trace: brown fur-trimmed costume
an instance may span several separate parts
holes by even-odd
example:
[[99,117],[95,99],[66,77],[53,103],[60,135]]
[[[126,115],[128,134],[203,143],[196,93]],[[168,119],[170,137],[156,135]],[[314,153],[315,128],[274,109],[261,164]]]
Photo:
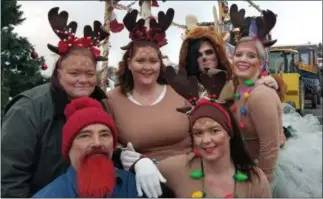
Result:
[[233,84],[231,79],[232,77],[232,67],[230,62],[226,54],[225,48],[225,44],[223,39],[227,33],[220,33],[222,34],[217,33],[214,26],[198,26],[188,31],[184,40],[181,47],[180,51],[179,64],[179,68],[186,68],[187,64],[187,60],[189,44],[190,41],[195,39],[199,39],[206,38],[212,45],[215,49],[217,53],[218,56],[220,57],[219,62],[223,67],[224,65],[223,71],[224,69],[227,73],[228,81],[226,85],[224,87],[219,97],[219,99],[226,100],[232,100],[233,98],[234,89]]
[[[193,29],[188,31],[187,30],[187,34],[182,44],[180,51],[179,64],[179,68],[186,68],[187,64],[188,49],[189,45],[189,41],[196,39],[206,38],[214,46],[216,51],[220,58],[219,61],[223,66],[230,66],[226,68],[227,74],[228,72],[228,77],[232,77],[232,66],[227,57],[225,49],[225,44],[223,39],[226,33],[217,33],[213,26],[198,26]],[[229,78],[227,83],[224,87],[220,95],[219,99],[226,100],[233,100],[234,92],[237,84],[231,80],[229,80],[233,78]],[[287,85],[279,75],[271,75],[276,81],[279,87],[277,93],[282,101],[283,101],[285,94],[287,90]]]
[[189,42],[191,40],[204,38],[208,39],[217,52],[217,53],[220,58],[220,63],[224,66],[230,66],[226,68],[228,75],[228,77],[232,77],[232,67],[226,55],[225,46],[225,42],[224,44],[223,38],[226,33],[221,33],[221,36],[220,34],[216,32],[215,28],[212,26],[200,26],[202,27],[197,27],[189,31],[188,32],[182,44],[180,51],[179,64],[179,68],[185,68],[187,64],[187,60],[186,62],[188,52]]

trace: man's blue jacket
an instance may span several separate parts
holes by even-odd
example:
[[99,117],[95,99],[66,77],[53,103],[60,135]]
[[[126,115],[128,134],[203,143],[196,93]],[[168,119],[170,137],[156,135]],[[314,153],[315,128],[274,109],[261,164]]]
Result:
[[[57,178],[49,184],[43,188],[32,197],[36,198],[78,198],[76,179],[76,172],[71,165],[66,172]],[[115,187],[113,193],[109,198],[138,198],[137,193],[135,176],[132,172],[116,169],[116,176],[117,178]]]

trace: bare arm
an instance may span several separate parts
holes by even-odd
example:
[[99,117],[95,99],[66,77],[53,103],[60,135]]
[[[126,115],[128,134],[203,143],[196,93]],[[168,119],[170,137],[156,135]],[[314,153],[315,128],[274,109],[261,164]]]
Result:
[[253,198],[272,198],[272,195],[270,186],[266,176],[259,168],[256,168],[256,170],[258,174],[259,175],[254,177],[258,179],[256,180],[254,180],[253,187],[254,187],[253,190],[254,193],[252,195]]
[[179,184],[181,181],[181,177],[183,169],[185,170],[185,165],[187,164],[188,158],[188,154],[182,154],[184,155],[179,155],[170,157],[163,160],[158,163],[157,166],[160,172],[164,177],[167,181],[166,182],[167,187],[175,193],[176,187],[180,185]]
[[249,109],[249,113],[251,117],[252,122],[258,135],[260,144],[260,148],[258,160],[259,162],[259,167],[263,170],[267,177],[270,182],[273,173],[273,169],[276,167],[276,162],[278,157],[280,144],[279,139],[279,135],[282,127],[281,126],[279,109],[280,107],[280,102],[274,90],[264,87],[260,88],[251,95],[249,101],[250,105]]

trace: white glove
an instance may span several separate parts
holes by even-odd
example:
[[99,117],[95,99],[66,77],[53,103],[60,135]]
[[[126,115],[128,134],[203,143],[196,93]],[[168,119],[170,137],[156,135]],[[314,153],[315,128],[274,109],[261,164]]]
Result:
[[128,142],[126,149],[122,150],[120,158],[122,166],[123,166],[124,170],[129,171],[130,167],[140,158],[141,154],[136,152],[131,142]]
[[153,162],[153,161],[148,158],[143,158],[136,163],[134,167],[136,174],[136,183],[138,195],[140,197],[144,196],[143,195],[142,191],[145,193],[148,198],[157,198],[162,195],[162,191],[161,187],[160,182],[165,183],[166,179],[162,176],[157,167]]
[[264,84],[269,87],[274,88],[272,89],[278,90],[279,86],[278,88],[278,84],[274,78],[270,76],[264,76],[266,77],[261,77],[261,78],[257,80],[256,84],[258,85],[260,84]]

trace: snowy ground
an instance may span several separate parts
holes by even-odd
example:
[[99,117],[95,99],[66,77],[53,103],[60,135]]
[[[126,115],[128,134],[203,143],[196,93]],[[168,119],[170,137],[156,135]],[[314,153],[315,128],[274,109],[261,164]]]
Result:
[[[283,121],[284,127],[288,127],[294,129],[294,136],[288,139],[286,144],[286,148],[281,150],[281,167],[284,172],[286,179],[288,179],[288,184],[289,190],[294,190],[292,197],[322,197],[322,126],[317,118],[312,114],[307,114],[302,118],[290,105],[282,104],[284,114]],[[291,183],[292,180],[296,183]]]

